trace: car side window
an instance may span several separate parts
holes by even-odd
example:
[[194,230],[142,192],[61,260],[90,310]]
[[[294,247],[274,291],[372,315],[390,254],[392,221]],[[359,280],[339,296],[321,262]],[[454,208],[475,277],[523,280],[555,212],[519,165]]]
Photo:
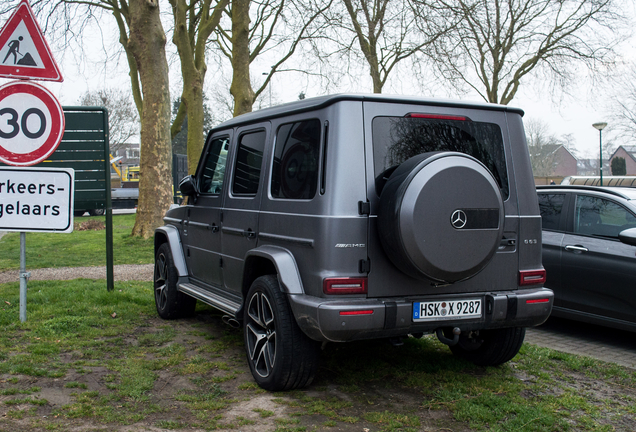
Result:
[[236,195],[253,196],[257,194],[259,183],[262,163],[266,136],[264,129],[259,131],[246,133],[239,137],[239,141],[234,173],[234,178],[232,188],[232,193]]
[[540,212],[542,219],[542,228],[550,230],[559,230],[559,223],[565,199],[565,194],[554,194],[540,193],[538,196]]
[[212,194],[217,195],[222,192],[229,143],[229,137],[220,137],[213,140],[209,148],[209,151],[201,174],[200,183],[200,192],[204,194]]
[[625,208],[614,202],[606,199],[590,196],[582,195],[578,195],[576,199],[574,229],[576,233],[603,237],[618,238],[618,235],[622,230],[636,227],[636,217]]
[[317,191],[321,125],[319,120],[313,119],[299,122],[285,124],[279,127],[277,134],[272,173],[271,194],[273,198],[300,199],[312,199]]

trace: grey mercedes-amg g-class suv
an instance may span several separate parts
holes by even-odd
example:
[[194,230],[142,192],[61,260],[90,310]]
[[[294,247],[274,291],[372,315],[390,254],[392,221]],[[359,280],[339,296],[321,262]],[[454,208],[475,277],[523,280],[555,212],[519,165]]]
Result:
[[155,236],[156,256],[154,290],[158,314],[167,320],[193,313],[197,299],[222,311],[226,322],[243,328],[248,362],[257,384],[271,391],[308,386],[316,372],[320,343],[399,337],[434,332],[454,353],[479,365],[498,365],[514,358],[522,344],[526,327],[542,324],[552,311],[553,292],[543,287],[545,272],[541,263],[541,221],[522,121],[523,111],[506,106],[373,95],[336,95],[303,100],[239,116],[210,130],[196,174],[181,181],[180,190],[188,199],[186,204],[169,210]]

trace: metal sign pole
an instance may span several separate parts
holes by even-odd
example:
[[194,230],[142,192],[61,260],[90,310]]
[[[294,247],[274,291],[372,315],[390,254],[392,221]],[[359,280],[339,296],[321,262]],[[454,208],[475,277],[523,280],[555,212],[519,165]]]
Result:
[[31,274],[26,272],[26,232],[20,232],[20,300],[20,322],[26,322],[27,317],[26,315],[27,293],[27,281]]

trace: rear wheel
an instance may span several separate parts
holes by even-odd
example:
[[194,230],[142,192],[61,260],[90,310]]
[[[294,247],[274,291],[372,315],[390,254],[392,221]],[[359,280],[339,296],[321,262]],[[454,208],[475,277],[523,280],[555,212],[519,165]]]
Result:
[[504,363],[512,359],[519,351],[523,343],[525,335],[525,328],[521,327],[474,331],[461,335],[457,344],[449,347],[453,354],[466,359],[480,366],[496,366]]
[[101,216],[105,214],[105,210],[103,209],[92,209],[88,211],[91,216]]
[[274,391],[288,390],[308,386],[312,381],[316,372],[318,360],[318,343],[308,338],[298,326],[293,316],[285,294],[281,290],[276,276],[266,275],[258,278],[252,283],[246,299],[246,306],[244,310],[244,335],[247,358],[253,376],[258,385],[267,390]]
[[193,315],[196,305],[197,300],[177,290],[178,273],[174,265],[173,258],[168,243],[164,243],[159,248],[156,255],[154,274],[154,288],[155,300],[157,311],[160,317],[164,319],[174,319]]

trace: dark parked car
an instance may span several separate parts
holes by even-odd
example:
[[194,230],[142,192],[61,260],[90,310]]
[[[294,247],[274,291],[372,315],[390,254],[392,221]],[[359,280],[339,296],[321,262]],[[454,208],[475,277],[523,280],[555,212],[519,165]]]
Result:
[[627,330],[636,331],[636,189],[631,188],[578,186],[546,186],[537,188],[543,225],[543,264],[547,272],[546,286],[554,291],[555,299],[552,315]]
[[303,100],[239,116],[210,130],[196,173],[180,182],[180,190],[188,199],[188,204],[169,210],[155,236],[155,298],[159,316],[168,319],[192,313],[197,299],[223,311],[227,322],[243,328],[248,362],[257,383],[268,390],[291,389],[308,385],[315,374],[320,343],[389,338],[396,342],[404,336],[434,332],[457,355],[481,365],[499,365],[515,357],[524,340],[525,327],[539,325],[549,316],[554,294],[543,286],[546,274],[541,264],[541,222],[520,110],[504,106],[373,95],[335,95]]

